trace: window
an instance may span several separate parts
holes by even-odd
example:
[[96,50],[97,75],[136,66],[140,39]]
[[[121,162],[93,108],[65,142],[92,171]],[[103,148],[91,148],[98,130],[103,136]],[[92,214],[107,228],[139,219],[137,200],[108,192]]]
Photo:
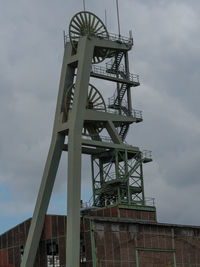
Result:
[[60,267],[60,263],[58,249],[58,245],[57,240],[48,240],[46,246],[47,244],[47,267]]

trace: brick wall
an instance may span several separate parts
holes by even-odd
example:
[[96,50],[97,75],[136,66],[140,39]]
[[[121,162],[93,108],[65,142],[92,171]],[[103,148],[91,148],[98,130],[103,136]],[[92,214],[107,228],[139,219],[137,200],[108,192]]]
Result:
[[[42,267],[47,266],[47,248],[46,244],[49,242],[54,241],[58,243],[60,255],[60,265],[65,267],[65,242],[66,216],[59,216],[55,215],[51,216],[47,215],[45,219],[45,223],[36,257],[34,267]],[[19,267],[21,260],[21,251],[24,248],[29,229],[30,225],[31,219],[26,221],[0,236],[0,267]]]
[[[95,262],[97,267],[175,267],[175,262],[177,267],[200,267],[200,227],[194,227],[163,224],[157,223],[155,213],[135,210],[124,210],[118,207],[111,207],[113,208],[91,211],[87,211],[82,218],[81,229],[81,267],[92,267]],[[47,267],[47,246],[49,242],[56,242],[58,245],[58,250],[60,263],[60,267],[66,267],[65,255],[66,247],[66,216],[46,215],[45,223],[34,267]],[[30,225],[30,219],[26,221],[0,236],[0,267],[19,267],[21,258],[21,248],[25,243]]]
[[93,220],[94,229],[95,248],[93,249],[96,256],[96,264],[100,267],[134,267],[138,266],[143,267],[166,267],[170,266],[185,267],[195,267],[200,266],[200,229],[194,228],[169,225],[156,223],[132,222],[122,219],[118,219],[118,221],[107,221],[104,219],[96,217],[94,220],[91,216],[89,220]]
[[135,219],[147,221],[156,221],[156,211],[140,210],[135,209],[121,208],[120,206],[116,205],[117,206],[105,208],[92,210],[83,212],[86,215],[102,217],[106,217],[121,218]]

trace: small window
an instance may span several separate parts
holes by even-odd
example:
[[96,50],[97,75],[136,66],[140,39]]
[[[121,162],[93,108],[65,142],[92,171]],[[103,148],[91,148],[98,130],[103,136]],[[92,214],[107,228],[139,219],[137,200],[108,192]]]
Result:
[[21,260],[21,262],[23,257],[24,251],[24,246],[22,245],[21,244],[20,249]]
[[59,253],[58,248],[58,244],[56,240],[48,240],[46,246],[47,244],[47,267],[60,267]]
[[81,233],[80,238],[80,262],[82,263],[86,262],[86,253],[85,248],[84,235],[85,234]]

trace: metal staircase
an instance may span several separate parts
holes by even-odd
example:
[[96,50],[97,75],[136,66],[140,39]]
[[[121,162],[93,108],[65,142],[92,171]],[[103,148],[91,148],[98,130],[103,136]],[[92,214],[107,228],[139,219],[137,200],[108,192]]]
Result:
[[[117,88],[114,94],[110,99],[109,97],[109,103],[108,107],[119,111],[119,114],[123,113],[126,116],[133,116],[131,111],[128,107],[127,103],[124,99],[126,93],[130,88],[132,86],[138,86],[139,84],[139,79],[138,75],[135,75],[135,83],[133,84],[127,83],[131,78],[130,74],[127,68],[122,65],[122,59],[126,56],[124,52],[120,51],[115,54],[115,55],[111,60],[111,61],[106,64],[106,69],[107,73],[114,75],[118,78],[122,79],[123,82],[117,82]],[[118,127],[118,132],[122,140],[123,141],[124,141],[128,132],[129,128],[129,123],[122,122],[119,128]]]
[[118,89],[116,92],[115,99],[113,105],[117,105],[121,106],[121,103],[128,88],[130,88],[130,86],[126,84],[121,84],[121,86],[118,92]]
[[[115,56],[110,62],[106,64],[107,72],[110,73],[115,74],[117,78],[118,77],[121,76],[122,79],[126,80],[127,78],[126,72],[124,68],[125,67],[120,66],[122,59],[124,56],[124,52],[118,52]],[[118,87],[113,96],[113,97],[110,98],[110,108],[119,109],[120,106],[126,91],[127,91],[128,86],[130,89],[130,86],[126,83],[117,83]]]
[[[122,107],[121,103],[123,99],[125,93],[127,89],[127,84],[125,83],[121,83],[121,85],[120,90],[117,89],[113,97],[109,99],[109,108],[117,109],[120,113],[121,108],[127,117],[128,116],[130,115],[127,108],[126,107]],[[112,62],[107,63],[107,72],[110,73],[115,74],[117,78],[118,77],[120,76],[124,79],[126,79],[126,75],[122,69],[120,68],[120,64],[124,55],[124,53],[122,52],[117,52],[115,56],[111,61]],[[129,126],[130,125],[126,123],[122,123],[119,128],[118,131],[119,134],[122,140],[124,141],[128,132]],[[118,85],[119,87],[119,82]]]
[[124,53],[120,51],[121,52],[117,52],[114,57],[114,61],[112,58],[111,62],[112,66],[109,71],[117,72],[119,68],[121,62],[124,55]]
[[124,141],[127,135],[129,128],[129,124],[124,123],[124,124],[121,125],[120,129],[119,134],[122,140],[123,141]]

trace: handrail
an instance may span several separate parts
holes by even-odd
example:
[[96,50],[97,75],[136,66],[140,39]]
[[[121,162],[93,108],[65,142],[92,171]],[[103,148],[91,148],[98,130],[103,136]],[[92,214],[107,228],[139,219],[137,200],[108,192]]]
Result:
[[120,69],[116,71],[109,71],[109,68],[102,67],[100,66],[92,65],[92,70],[90,70],[94,73],[104,75],[109,77],[116,78],[116,75],[121,75],[122,77],[122,72],[124,77],[121,78],[121,80],[127,80],[131,82],[138,83],[139,83],[139,75],[130,73],[123,73],[125,72],[121,69]]
[[80,205],[81,209],[82,210],[87,209],[93,207],[93,196],[91,196],[89,200],[86,202],[81,201]]
[[[92,137],[96,137],[100,137],[101,141],[108,143],[113,143],[113,141],[109,136],[97,135],[93,135]],[[91,140],[91,137],[92,136],[86,135],[85,136],[84,134],[83,139],[89,140],[87,139]],[[123,144],[127,144],[128,143],[124,140],[123,139]]]
[[155,198],[146,197],[145,200],[145,205],[150,206],[155,206]]
[[[109,106],[113,105],[114,103],[116,98],[114,94],[112,97],[108,98],[108,102]],[[124,99],[123,98],[120,102],[121,106],[122,106],[128,109],[128,104],[126,100]]]
[[[115,58],[112,58],[111,60],[106,63],[106,67],[109,71],[110,70],[116,71],[113,67],[115,63]],[[125,72],[125,67],[121,62],[117,69],[118,71]]]
[[[119,112],[122,112],[122,114],[130,116],[134,117],[133,118],[139,119],[143,120],[142,111],[134,109],[129,110],[128,107],[128,105],[126,101],[124,100],[121,101],[121,106],[115,105],[116,106],[112,108],[108,108],[113,105],[114,105],[115,99],[113,95],[112,97],[108,99],[108,106],[107,110],[115,110],[115,112],[110,112],[112,113],[119,114]],[[123,110],[126,109],[126,112]]]
[[142,154],[143,160],[145,158],[152,159],[152,151],[148,150],[142,150]]
[[[121,101],[125,104],[120,107],[122,108],[120,111],[120,108],[116,107],[118,108],[110,108],[110,100],[109,103],[106,107],[106,111],[104,110],[97,110],[95,111],[101,112],[105,112],[113,114],[128,116],[130,116],[136,119],[141,119],[143,118],[142,113],[142,111],[134,109],[133,108],[130,112],[128,109],[125,103],[125,99],[124,101]],[[126,112],[122,109],[127,109]],[[71,105],[69,108],[70,109],[72,109]]]
[[[93,197],[91,197],[89,201],[85,202],[82,202],[81,205],[81,209],[88,209],[95,208],[99,208],[99,207],[94,205],[93,201]],[[155,207],[155,198],[145,197],[144,202],[144,203],[146,206]],[[142,207],[143,203],[141,200],[141,202],[139,201],[132,201],[132,204],[141,205]],[[114,202],[113,205],[116,205],[116,202]],[[108,200],[110,200],[108,199],[106,200],[104,201],[106,202]],[[112,203],[111,204],[112,206]]]
[[[133,42],[133,38],[129,37],[121,36],[120,34],[120,36],[117,34],[111,33],[110,32],[108,37],[106,36],[108,38],[104,38],[112,41],[115,41],[126,44],[132,45],[134,44]],[[100,36],[102,35],[97,35]]]
[[[128,45],[133,46],[134,42],[133,43],[133,38],[131,37],[127,37],[112,33],[108,33],[110,34],[108,36],[104,34],[97,34],[96,36],[103,39],[114,41],[119,43]],[[68,42],[70,42],[69,34],[64,34],[64,40],[65,44]]]

